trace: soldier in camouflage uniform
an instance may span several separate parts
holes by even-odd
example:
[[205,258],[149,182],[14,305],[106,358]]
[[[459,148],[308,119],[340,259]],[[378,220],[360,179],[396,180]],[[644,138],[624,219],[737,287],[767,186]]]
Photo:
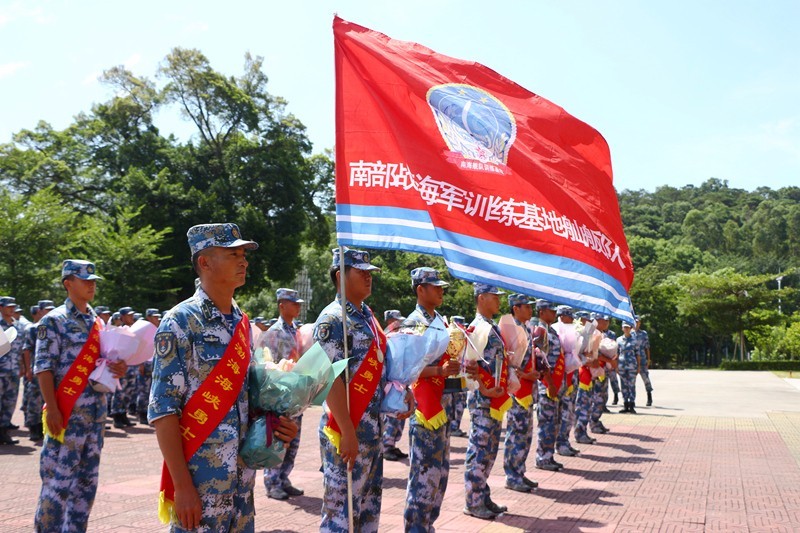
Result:
[[[381,505],[383,470],[383,460],[381,452],[381,416],[380,409],[386,382],[384,365],[376,389],[355,428],[350,419],[345,389],[348,385],[343,376],[335,380],[326,400],[327,408],[320,421],[319,432],[322,460],[324,490],[320,532],[348,532],[349,524],[347,494],[347,468],[352,468],[353,522],[356,531],[367,533],[378,531]],[[375,328],[373,313],[363,301],[371,294],[372,273],[381,270],[371,264],[368,252],[345,248],[343,262],[338,248],[333,250],[333,261],[329,272],[334,286],[340,288],[342,262],[344,267],[347,322],[348,376],[354,377],[379,334]],[[321,312],[314,326],[314,340],[320,343],[332,362],[344,359],[344,336],[341,295],[337,295],[336,299]],[[340,440],[338,450],[324,432],[331,415],[340,423]],[[410,412],[402,416],[407,418],[414,410],[412,397]]]
[[[427,427],[417,416],[412,416],[409,423],[410,449],[409,476],[404,517],[405,530],[411,532],[434,532],[433,525],[438,517],[447,486],[449,470],[449,424],[445,418],[437,428],[430,420]],[[438,317],[444,320],[435,309],[442,304],[444,288],[450,284],[440,279],[437,269],[421,267],[411,271],[412,289],[417,296],[417,304],[414,310],[406,320],[405,324],[428,326]],[[420,375],[420,380],[439,380],[442,387],[444,378],[457,374],[460,370],[460,362],[446,357],[445,363],[439,358],[425,368]],[[439,400],[445,413],[449,404],[449,395],[439,394]],[[420,394],[419,389],[415,389],[415,395]]]
[[638,367],[637,348],[636,340],[631,334],[632,324],[626,322],[622,324],[623,330],[623,335],[617,339],[619,358],[619,372],[622,383],[622,390],[624,407],[619,413],[629,413],[636,414],[635,407],[635,384]]
[[[448,411],[448,415],[450,426],[450,437],[468,437],[467,433],[461,429],[461,422],[466,403],[468,393],[466,391],[446,392],[451,395],[450,406]],[[465,318],[459,315],[452,315],[451,321],[463,327],[466,327]]]
[[[220,423],[188,461],[184,459],[179,417],[185,404],[200,387],[222,357],[243,314],[233,299],[234,290],[245,283],[247,264],[246,251],[257,248],[257,243],[242,239],[238,228],[234,223],[192,226],[187,233],[193,265],[201,281],[193,296],[177,305],[165,314],[156,333],[153,379],[147,418],[155,428],[162,454],[175,485],[175,503],[172,515],[171,531],[221,532],[252,532],[254,528],[253,492],[256,472],[246,467],[238,455],[246,434],[248,423],[247,379],[243,384],[235,401]],[[288,443],[296,435],[296,425],[283,416],[276,437]]]
[[[128,419],[128,412],[129,404],[136,401],[136,377],[138,373],[138,365],[129,367],[124,377],[120,378],[119,388],[113,392],[110,408],[111,414],[114,420],[114,427],[120,429],[135,426],[135,423]],[[130,307],[121,307],[118,312],[122,325],[130,327],[134,324],[134,310]]]
[[[35,531],[49,533],[59,531],[69,532],[86,530],[97,487],[100,459],[104,438],[104,425],[107,414],[107,396],[87,385],[74,404],[62,442],[51,436],[59,434],[65,424],[56,400],[56,390],[86,343],[96,316],[88,303],[93,299],[97,280],[102,278],[95,274],[94,264],[81,260],[69,259],[64,261],[62,268],[62,283],[67,291],[68,297],[63,305],[56,308],[42,318],[37,327],[34,370],[46,404],[46,423],[50,432],[44,439],[40,459],[40,474],[42,486],[34,523]],[[123,362],[109,363],[110,370],[117,377],[125,373],[127,365]]]
[[0,326],[4,331],[10,328],[14,328],[18,334],[12,343],[10,351],[0,358],[0,445],[12,445],[19,442],[9,435],[9,430],[18,428],[10,423],[18,399],[22,353],[24,342],[24,326],[13,317],[17,305],[14,297],[1,297],[0,302]]
[[[557,423],[560,419],[559,411],[561,407],[559,399],[563,393],[566,382],[566,371],[559,382],[553,382],[555,397],[551,398],[548,394],[546,381],[538,381],[538,406],[537,410],[538,428],[538,437],[536,457],[536,468],[544,470],[557,471],[563,468],[562,464],[555,461],[554,454],[558,428]],[[559,337],[551,325],[556,320],[556,312],[552,303],[544,299],[540,299],[535,301],[539,320],[537,324],[546,330],[546,337],[541,340],[542,344],[540,348],[547,361],[547,366],[550,370],[548,379],[556,380],[552,373],[562,351]]]
[[[279,288],[276,295],[278,301],[280,317],[277,322],[266,331],[263,336],[263,341],[270,351],[276,364],[283,359],[299,360],[300,355],[298,351],[297,331],[293,322],[300,314],[300,304],[305,303],[298,295],[297,291],[289,288]],[[300,431],[302,424],[302,414],[293,419],[298,427],[298,435],[289,445],[286,450],[283,462],[278,466],[264,470],[263,480],[269,497],[273,499],[284,500],[291,496],[299,496],[304,494],[303,490],[293,486],[289,478],[299,449]]]
[[[575,419],[574,434],[576,442],[583,444],[594,444],[597,440],[588,435],[587,431],[592,407],[593,390],[596,385],[598,378],[593,377],[586,390],[579,385],[576,397],[575,410]],[[573,316],[579,319],[584,327],[588,322],[589,316],[588,312],[582,311],[576,311]],[[591,368],[598,368],[600,363],[598,361],[588,362],[584,354],[580,354],[582,365]]]
[[33,367],[35,360],[35,350],[38,322],[46,315],[55,308],[53,301],[47,300],[40,300],[36,306],[32,307],[31,312],[34,322],[26,326],[23,350],[23,361],[26,365],[25,386],[23,408],[25,419],[25,426],[29,428],[31,440],[35,442],[43,440],[44,436],[43,432],[42,415],[43,401],[38,380],[34,378]]
[[[560,406],[559,410],[560,418],[557,425],[558,431],[558,435],[556,441],[556,450],[559,455],[568,456],[576,456],[580,451],[570,445],[569,436],[575,424],[575,406],[579,385],[579,373],[576,369],[571,376],[567,372],[565,389],[560,397]],[[571,328],[575,327],[573,323],[574,319],[572,308],[565,305],[559,305],[556,310],[559,322],[566,324]]]
[[[137,417],[140,424],[148,425],[147,414],[150,392],[152,384],[152,376],[153,364],[152,359],[142,363],[137,369],[135,378],[136,382],[136,396],[135,400]],[[162,314],[155,308],[147,308],[143,318],[152,324],[157,328],[160,324]]]
[[[465,462],[465,498],[466,504],[463,512],[468,515],[484,519],[492,519],[508,509],[501,506],[492,501],[490,488],[487,481],[497,456],[502,423],[490,415],[490,400],[503,395],[505,390],[499,385],[487,390],[482,380],[478,378],[479,389],[472,391],[468,398],[468,406],[471,417],[470,433]],[[476,298],[477,314],[470,326],[477,326],[481,321],[490,324],[492,329],[483,353],[483,359],[476,363],[490,374],[495,375],[495,362],[504,357],[504,346],[499,330],[492,317],[499,313],[500,305],[499,296],[506,293],[493,286],[481,283],[474,283],[474,294]]]
[[649,336],[646,330],[641,329],[641,322],[640,317],[635,316],[635,329],[631,334],[635,336],[637,347],[637,356],[639,363],[639,368],[638,372],[644,382],[647,394],[647,406],[652,406],[652,393],[653,389],[649,374],[649,367],[651,362]]
[[[609,412],[606,406],[608,401],[609,373],[614,367],[612,362],[605,361],[602,354],[599,356],[603,363],[605,375],[600,377],[593,388],[593,395],[590,419],[590,427],[592,432],[601,434],[608,433],[609,429],[600,420],[604,412]],[[595,318],[597,322],[597,331],[601,332],[606,338],[616,340],[616,334],[608,328],[611,316],[607,315],[596,314]]]
[[[506,477],[506,488],[519,492],[527,493],[539,486],[537,482],[526,477],[526,464],[533,438],[533,398],[528,406],[524,406],[515,396],[513,404],[507,414],[507,421],[504,456],[504,469]],[[513,294],[508,297],[509,306],[516,325],[526,327],[532,316],[532,301],[523,294]],[[531,338],[529,342],[519,368],[515,370],[520,381],[525,380],[532,382],[534,388],[539,376],[535,369],[530,372],[525,372],[533,356]]]
[[[384,460],[397,461],[407,458],[408,454],[401,451],[396,445],[403,433],[405,426],[405,420],[393,416],[383,415],[383,428],[382,445]],[[386,310],[384,313],[384,322],[386,325],[384,330],[387,335],[398,329],[406,318],[401,313],[399,310]]]

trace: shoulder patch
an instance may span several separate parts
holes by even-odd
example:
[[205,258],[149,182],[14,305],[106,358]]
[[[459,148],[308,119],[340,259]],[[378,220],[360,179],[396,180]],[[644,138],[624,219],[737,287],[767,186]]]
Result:
[[170,353],[175,348],[175,334],[168,331],[157,333],[154,339],[155,354],[160,357],[163,357]]
[[331,331],[331,324],[327,322],[321,322],[316,328],[314,335],[315,338],[321,341],[326,341],[330,337]]
[[46,339],[47,334],[47,330],[46,326],[42,324],[37,327],[37,339],[42,340]]

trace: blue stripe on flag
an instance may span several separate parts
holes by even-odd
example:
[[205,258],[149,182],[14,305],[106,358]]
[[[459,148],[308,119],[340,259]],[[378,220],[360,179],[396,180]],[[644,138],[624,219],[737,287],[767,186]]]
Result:
[[426,211],[389,207],[351,205],[337,205],[337,235],[339,244],[350,246],[411,251],[444,256],[448,268],[455,277],[469,281],[487,283],[592,311],[607,313],[624,320],[632,320],[632,310],[627,292],[616,279],[604,272],[583,262],[567,258],[524,249],[434,228]]

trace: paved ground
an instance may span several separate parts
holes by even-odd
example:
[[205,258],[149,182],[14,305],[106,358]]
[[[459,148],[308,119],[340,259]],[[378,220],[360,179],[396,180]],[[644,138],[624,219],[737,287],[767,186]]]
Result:
[[[501,459],[496,463],[490,483],[495,501],[509,506],[509,512],[492,523],[463,516],[463,474],[466,439],[452,439],[452,471],[442,513],[436,525],[439,532],[605,531],[800,531],[800,391],[795,384],[766,372],[652,371],[656,402],[654,408],[639,407],[639,415],[606,415],[605,421],[612,431],[592,446],[581,446],[581,457],[562,459],[567,468],[559,474],[534,471],[532,457],[528,463],[531,476],[538,480],[541,488],[534,494],[521,494],[505,490]],[[152,430],[139,426],[127,432],[108,430],[102,463],[100,484],[89,531],[164,531],[155,514],[161,460]],[[321,412],[316,408],[305,415],[300,459],[291,479],[306,490],[306,496],[282,502],[267,499],[262,485],[256,486],[257,531],[317,531],[322,490],[316,425]],[[0,495],[0,531],[30,531],[39,490],[38,451],[19,431],[20,446],[0,448],[0,468],[4,479]],[[381,531],[402,531],[402,515],[408,464],[386,462]],[[21,423],[21,414],[15,414],[15,423]],[[400,447],[407,450],[405,436]],[[645,394],[639,382],[640,399]]]

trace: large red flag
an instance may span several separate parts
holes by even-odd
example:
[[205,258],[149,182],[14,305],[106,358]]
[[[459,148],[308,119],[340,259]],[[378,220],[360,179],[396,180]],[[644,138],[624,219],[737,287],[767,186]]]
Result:
[[442,255],[452,275],[466,280],[484,282],[629,320],[632,312],[628,295],[633,272],[614,187],[608,145],[598,132],[555,105],[480,64],[447,57],[415,43],[399,41],[336,17],[334,23],[336,78],[336,168],[337,238],[342,245],[415,251]]

